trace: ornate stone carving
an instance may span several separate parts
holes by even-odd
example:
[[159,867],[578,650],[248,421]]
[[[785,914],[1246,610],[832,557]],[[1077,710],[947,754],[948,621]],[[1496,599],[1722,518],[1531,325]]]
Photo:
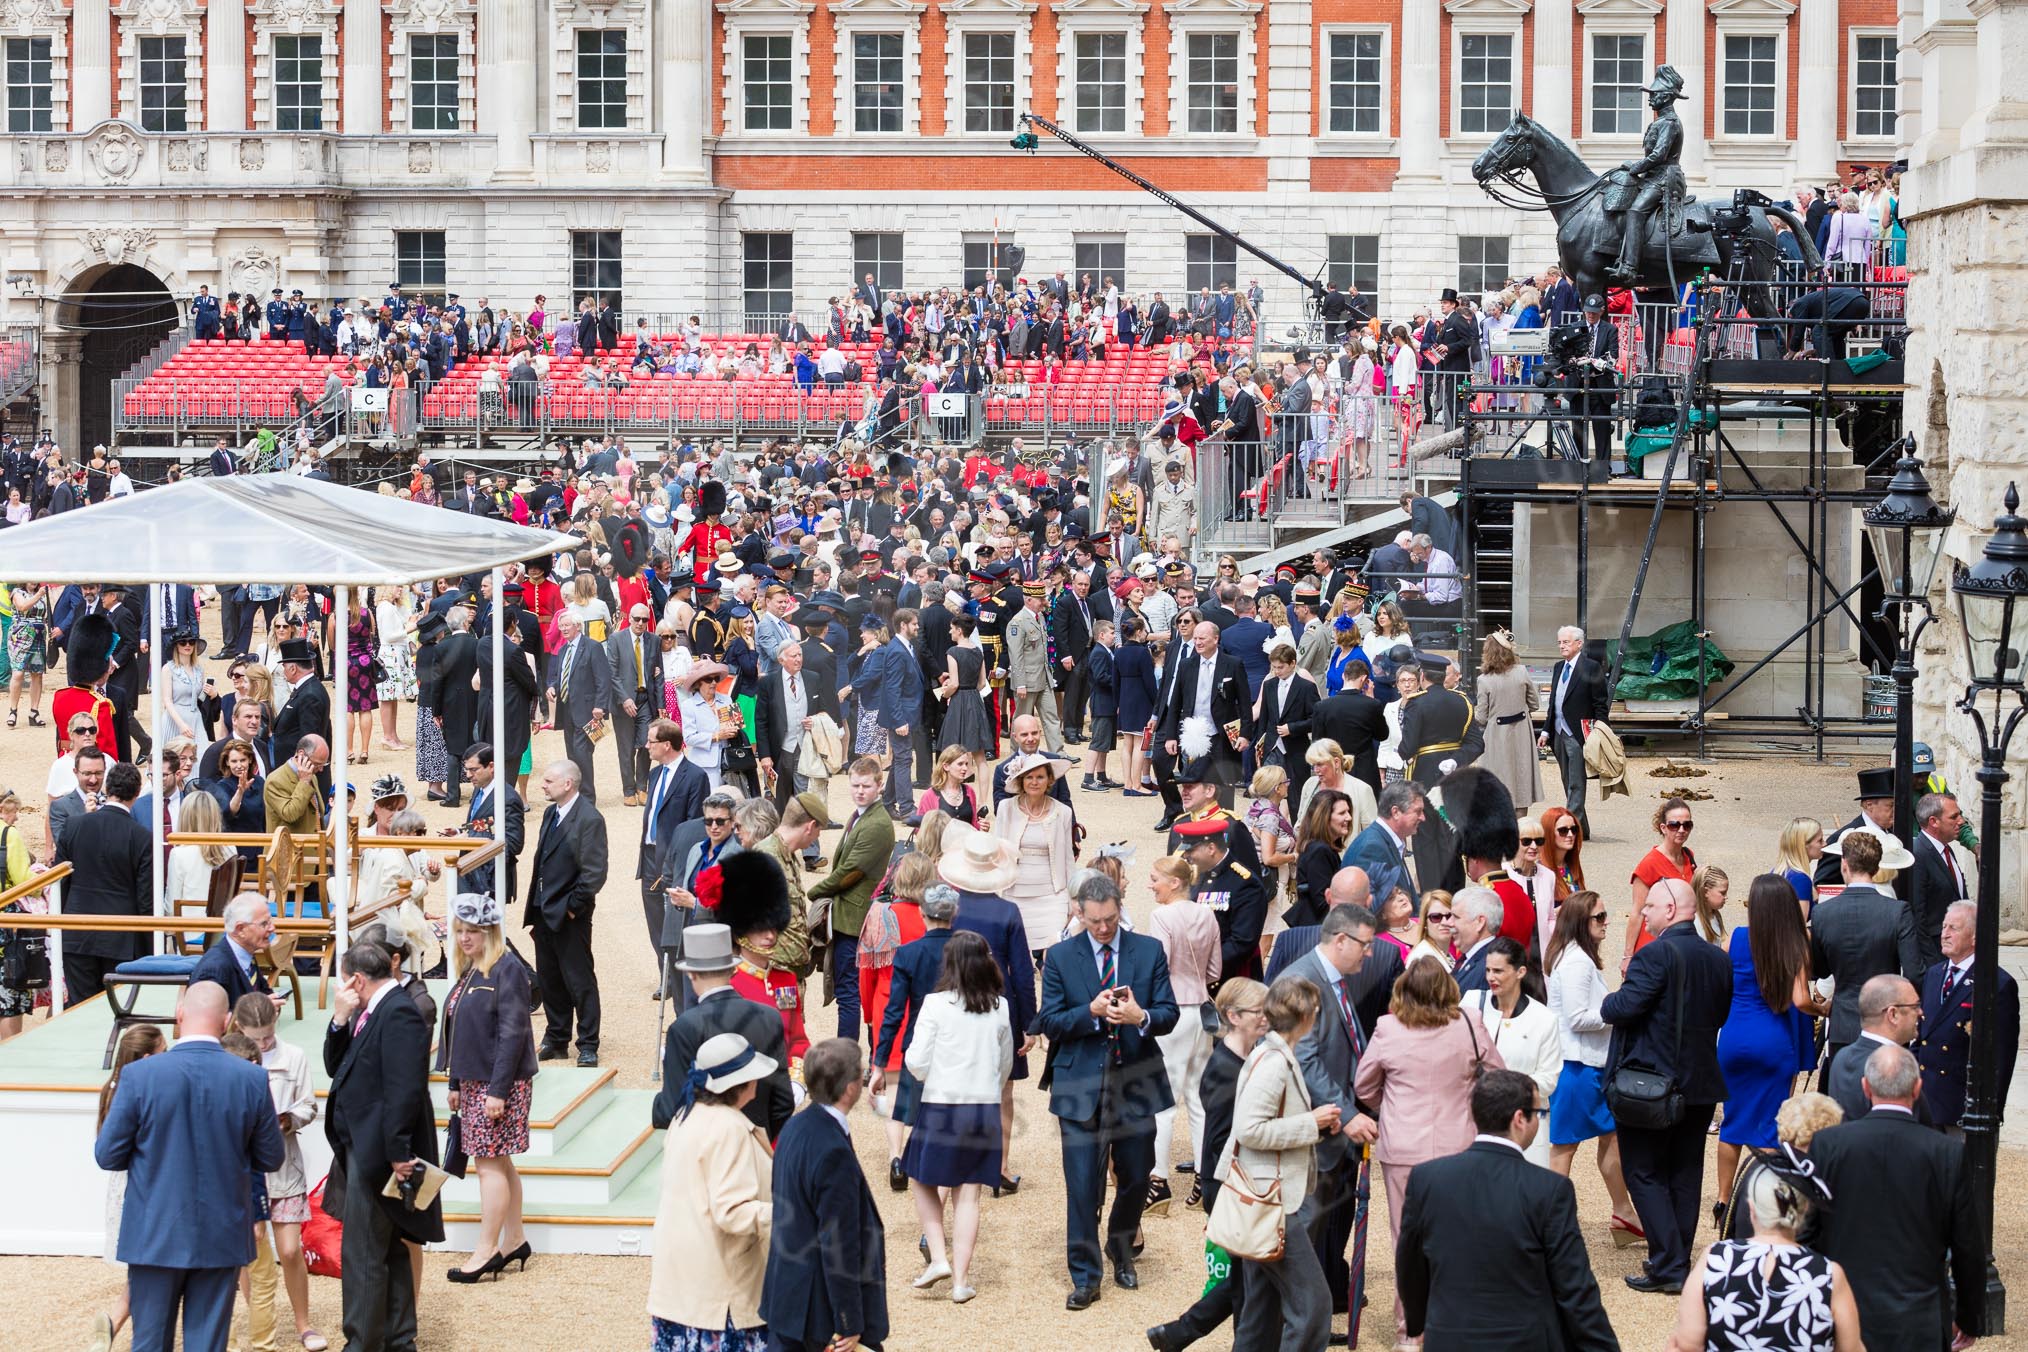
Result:
[[23,177],[32,174],[34,170],[33,155],[33,143],[25,139],[17,141],[18,171]]
[[44,144],[44,171],[55,173],[63,173],[68,171],[70,164],[70,143],[62,140],[52,140]]
[[112,264],[117,265],[129,260],[144,257],[155,242],[154,232],[146,229],[103,229],[90,231],[85,238],[88,246]]
[[295,25],[314,25],[321,20],[322,12],[328,7],[320,0],[267,0],[263,10],[276,25],[285,27]]
[[185,21],[185,0],[132,0],[126,11],[126,17],[132,22],[151,27],[181,26]]
[[434,156],[432,144],[426,141],[410,141],[408,145],[408,171],[412,174],[427,174],[434,171]]
[[239,167],[243,171],[257,171],[264,167],[265,147],[263,140],[255,138],[244,138],[239,141],[238,154]]
[[444,23],[463,7],[458,0],[406,0],[405,4],[398,5],[398,23],[408,27],[427,28]]
[[250,247],[242,255],[231,262],[228,271],[229,288],[245,294],[264,295],[272,288],[279,273],[279,260],[269,255],[259,247]]
[[611,172],[613,149],[612,143],[605,141],[594,141],[587,144],[586,155],[587,172],[604,174]]
[[296,162],[299,171],[313,172],[321,168],[320,143],[308,138],[299,138],[296,144],[297,148]]
[[87,152],[95,169],[103,181],[109,183],[123,182],[132,177],[139,166],[144,150],[140,138],[124,124],[112,123],[106,125],[87,142]]
[[67,20],[60,0],[0,0],[0,28],[12,33],[38,27],[61,26]]

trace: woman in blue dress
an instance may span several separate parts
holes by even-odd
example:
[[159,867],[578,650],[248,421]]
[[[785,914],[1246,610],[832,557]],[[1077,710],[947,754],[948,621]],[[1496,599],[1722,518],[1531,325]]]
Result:
[[1730,1197],[1743,1146],[1774,1149],[1779,1142],[1775,1114],[1790,1094],[1796,1074],[1809,1071],[1815,1063],[1813,1019],[1827,1009],[1810,990],[1809,943],[1794,890],[1783,876],[1769,873],[1753,879],[1747,903],[1747,925],[1732,932],[1729,944],[1733,975],[1731,1008],[1717,1039],[1717,1055],[1728,1093],[1717,1153],[1717,1197]]
[[1158,689],[1153,658],[1146,641],[1148,625],[1139,616],[1130,614],[1120,621],[1121,642],[1114,655],[1118,707],[1116,721],[1117,732],[1126,739],[1128,765],[1122,779],[1124,797],[1149,797],[1151,792],[1140,787],[1147,760],[1141,736],[1153,718]]

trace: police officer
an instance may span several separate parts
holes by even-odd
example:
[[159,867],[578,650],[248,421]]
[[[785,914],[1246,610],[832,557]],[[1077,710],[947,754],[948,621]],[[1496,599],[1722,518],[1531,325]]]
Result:
[[289,318],[290,308],[283,298],[284,294],[282,288],[277,287],[272,290],[270,301],[265,306],[266,337],[271,340],[282,340],[288,337]]
[[209,292],[208,285],[201,285],[191,303],[191,311],[195,336],[199,341],[220,337],[220,317],[221,309],[219,300]]
[[1237,977],[1261,978],[1260,941],[1270,901],[1257,870],[1238,861],[1230,851],[1227,823],[1215,816],[1181,822],[1176,829],[1187,845],[1187,857],[1199,873],[1192,900],[1214,911],[1221,939],[1221,981]]

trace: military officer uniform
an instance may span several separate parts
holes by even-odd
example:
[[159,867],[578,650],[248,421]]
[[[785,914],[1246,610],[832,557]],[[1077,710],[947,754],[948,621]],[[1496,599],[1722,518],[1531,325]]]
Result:
[[700,606],[691,623],[689,635],[691,653],[696,660],[716,659],[723,653],[727,637],[724,621],[718,613],[701,605],[705,600],[717,595],[720,589],[716,579],[696,583],[696,588],[700,595]]
[[[1166,852],[1173,857],[1181,857],[1190,848],[1193,836],[1182,829],[1188,822],[1220,820],[1227,825],[1227,855],[1256,874],[1262,873],[1257,845],[1245,822],[1214,801],[1205,809],[1195,814],[1180,817],[1168,834]],[[1185,778],[1178,783],[1197,782]]]
[[[1269,897],[1258,869],[1236,859],[1228,844],[1218,863],[1202,874],[1192,892],[1193,901],[1213,911],[1221,937],[1221,981],[1235,977],[1262,978],[1259,942],[1268,913]],[[1218,815],[1190,819],[1178,825],[1178,830],[1187,845],[1219,834],[1221,827]],[[1243,830],[1225,832],[1229,843],[1235,834],[1246,834]]]
[[210,294],[207,287],[200,287],[198,294],[192,299],[191,308],[195,336],[199,341],[219,337],[221,308],[218,298]]
[[1409,701],[1401,714],[1401,748],[1408,778],[1426,786],[1435,786],[1449,770],[1475,762],[1484,750],[1483,734],[1470,701],[1456,691],[1445,689],[1441,683],[1449,663],[1439,661],[1422,663],[1431,687]]
[[280,340],[288,337],[289,307],[282,297],[284,292],[279,288],[273,288],[272,297],[265,307],[266,337],[272,340]]

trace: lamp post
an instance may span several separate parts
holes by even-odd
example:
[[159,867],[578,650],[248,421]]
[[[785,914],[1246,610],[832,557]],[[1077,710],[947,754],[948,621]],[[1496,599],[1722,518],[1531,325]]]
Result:
[[1913,780],[1913,684],[1916,676],[1915,655],[1920,636],[1935,617],[1927,597],[1941,558],[1944,538],[1956,514],[1935,502],[1916,455],[1914,439],[1905,437],[1899,444],[1901,454],[1884,498],[1864,513],[1864,522],[1883,581],[1884,595],[1876,619],[1895,611],[1897,646],[1892,672],[1896,693],[1894,830],[1905,847],[1912,847],[1915,834]]
[[[1959,572],[1951,585],[1962,620],[1971,680],[1958,707],[1973,720],[1980,742],[1981,850],[1973,974],[1973,1011],[1967,1108],[1962,1120],[1980,1236],[1987,1258],[1985,1336],[2003,1331],[2005,1291],[1991,1257],[2000,1105],[1994,1007],[1998,972],[2001,814],[2007,748],[2028,707],[2028,671],[2023,661],[2028,625],[2028,520],[2019,515],[2020,495],[2010,482],[1993,534],[1977,563]],[[1991,694],[1990,718],[1980,707],[1981,699]]]

